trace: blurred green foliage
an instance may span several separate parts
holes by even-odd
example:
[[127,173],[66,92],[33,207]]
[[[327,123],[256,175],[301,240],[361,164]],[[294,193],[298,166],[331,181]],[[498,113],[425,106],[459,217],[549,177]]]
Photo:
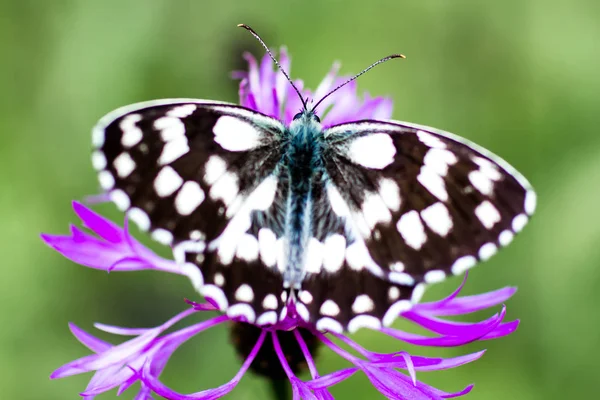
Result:
[[[475,381],[474,399],[595,399],[600,345],[600,137],[600,2],[592,0],[549,0],[299,1],[103,0],[1,0],[0,5],[0,241],[2,248],[2,277],[0,281],[0,397],[4,399],[73,399],[85,386],[90,374],[51,382],[48,373],[64,363],[88,353],[66,329],[69,320],[91,330],[93,320],[125,326],[155,326],[184,308],[183,297],[197,298],[186,279],[158,273],[107,274],[75,265],[41,244],[38,232],[67,233],[68,222],[76,222],[69,201],[97,192],[96,179],[89,160],[90,129],[100,116],[119,106],[148,99],[171,97],[195,97],[236,102],[237,86],[229,77],[230,70],[242,68],[241,51],[248,50],[263,55],[256,42],[235,24],[242,22],[252,25],[272,47],[287,45],[293,58],[292,76],[302,78],[313,89],[335,59],[343,62],[342,73],[356,72],[381,56],[397,52],[407,54],[407,60],[390,62],[360,79],[359,88],[375,95],[390,95],[395,101],[394,118],[435,126],[468,137],[505,158],[529,178],[539,193],[539,209],[533,221],[510,247],[472,273],[465,292],[476,293],[514,284],[520,291],[508,303],[508,318],[523,320],[518,331],[510,337],[456,349],[424,349],[420,354],[451,356],[488,347],[488,353],[479,361],[452,371],[419,374],[421,379],[451,391]],[[228,381],[240,365],[223,326],[199,335],[177,352],[162,377],[178,391],[192,392]],[[358,375],[332,389],[339,399],[379,398],[365,377]],[[247,376],[230,397],[236,399],[264,399],[269,389],[261,379]],[[362,330],[355,336],[369,349],[390,351],[402,349],[399,343]],[[338,357],[323,351],[318,366],[324,373],[344,365]],[[433,299],[451,291],[459,282],[458,278],[430,289],[426,298]],[[123,217],[109,205],[99,209],[119,221]],[[98,398],[114,399],[114,392]]]

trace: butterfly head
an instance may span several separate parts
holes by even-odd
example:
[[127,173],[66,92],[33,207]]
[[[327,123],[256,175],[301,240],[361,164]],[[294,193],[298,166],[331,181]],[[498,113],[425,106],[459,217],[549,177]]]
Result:
[[321,121],[318,115],[314,111],[310,110],[303,110],[295,115],[290,125],[290,129],[294,130],[295,127],[301,127],[299,126],[311,128],[311,130],[317,131],[321,131]]
[[301,120],[305,121],[306,122],[315,122],[320,124],[321,120],[315,112],[311,110],[303,110],[295,115],[293,119],[294,121]]

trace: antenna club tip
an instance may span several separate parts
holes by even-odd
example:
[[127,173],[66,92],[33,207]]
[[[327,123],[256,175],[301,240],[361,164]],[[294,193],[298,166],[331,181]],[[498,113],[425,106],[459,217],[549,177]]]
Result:
[[402,54],[398,54],[398,57],[404,59],[406,59],[406,56]]
[[236,25],[238,26],[236,27],[241,27],[247,29],[249,29],[249,26],[245,24],[241,23]]

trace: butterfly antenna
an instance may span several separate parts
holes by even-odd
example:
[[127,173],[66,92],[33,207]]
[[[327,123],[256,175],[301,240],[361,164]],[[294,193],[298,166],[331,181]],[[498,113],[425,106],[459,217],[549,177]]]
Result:
[[243,24],[236,25],[245,29],[249,31],[260,43],[264,48],[270,57],[278,68],[284,75],[296,92],[301,100],[302,104],[303,104],[304,110],[307,110],[307,104],[305,99],[303,98],[301,93],[289,76],[277,60],[273,55],[265,43],[262,39],[250,26]]
[[376,66],[389,60],[397,58],[403,58],[401,59],[407,58],[401,54],[393,54],[383,58],[377,61],[369,66],[359,73],[344,82],[336,87],[320,99],[313,107],[311,111],[312,113],[318,107],[320,103],[324,101],[324,100],[335,92],[356,79]]

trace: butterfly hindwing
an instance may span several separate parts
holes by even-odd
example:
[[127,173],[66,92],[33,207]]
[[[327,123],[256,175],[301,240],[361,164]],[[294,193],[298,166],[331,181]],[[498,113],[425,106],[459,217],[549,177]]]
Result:
[[[288,300],[287,294],[284,290],[283,276],[285,261],[285,207],[288,191],[286,177],[277,169],[248,196],[248,201],[233,217],[220,237],[209,244],[206,253],[206,259],[196,263],[203,273],[205,284],[202,290],[203,295],[216,299],[220,309],[233,318],[241,318],[250,323],[254,323],[261,326],[274,324],[285,316],[284,311]],[[193,262],[192,254],[187,254],[188,260]]]
[[426,127],[399,122],[361,121],[332,127],[324,132],[330,153],[325,165],[333,186],[328,197],[337,212],[347,218],[357,236],[363,240],[375,269],[379,266],[389,281],[406,285],[413,285],[419,282],[433,283],[444,279],[447,274],[459,274],[493,255],[499,247],[507,245],[527,222],[535,207],[535,195],[527,181],[504,161],[464,139]]

